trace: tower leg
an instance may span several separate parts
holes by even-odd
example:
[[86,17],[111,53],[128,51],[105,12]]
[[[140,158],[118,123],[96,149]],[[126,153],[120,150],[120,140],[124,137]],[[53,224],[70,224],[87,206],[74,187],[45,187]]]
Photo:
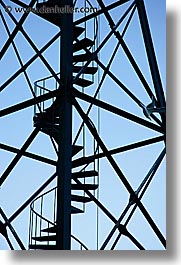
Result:
[[[71,101],[72,79],[73,48],[73,13],[68,13],[66,14],[62,14],[60,22],[61,24],[61,52],[60,65],[61,81],[64,85],[62,89],[63,89],[63,95],[60,100],[60,139],[58,151],[57,178],[57,226],[58,228],[56,244],[57,249],[62,250],[70,250],[71,226],[71,170],[72,148],[72,106]],[[73,0],[61,0],[61,6],[73,6]]]

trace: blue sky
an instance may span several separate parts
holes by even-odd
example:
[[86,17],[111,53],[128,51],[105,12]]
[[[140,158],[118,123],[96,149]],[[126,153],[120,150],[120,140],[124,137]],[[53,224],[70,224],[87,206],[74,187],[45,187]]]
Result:
[[[21,204],[55,171],[54,167],[26,158],[22,158],[3,185],[0,193],[1,207],[9,218]],[[100,111],[101,119],[100,134],[107,147],[111,149],[161,135],[156,132],[102,110]],[[163,143],[158,143],[154,145],[115,155],[115,160],[133,188],[136,189],[163,149]],[[128,202],[129,197],[127,192],[107,160],[103,158],[100,162],[99,187],[99,199],[113,215],[118,218]],[[1,125],[0,142],[17,148],[21,147],[33,129],[33,106],[8,116],[2,117],[0,121]],[[142,201],[164,236],[166,236],[166,184],[165,161],[163,161]],[[165,0],[153,1],[145,1],[145,2],[162,80],[164,87],[166,82],[165,63]],[[129,63],[123,51],[120,47],[110,69],[118,78],[122,82],[146,105],[151,101]],[[96,219],[97,209],[93,202],[86,205],[86,213],[72,217],[72,233],[78,237],[91,249],[96,249]],[[153,86],[148,66],[136,11],[124,39],[153,91]],[[100,99],[145,119],[141,110],[110,78],[106,77],[100,93]],[[53,36],[58,32],[58,28],[31,13],[24,24],[24,28],[39,49]],[[152,231],[139,210],[137,210],[128,226],[129,230],[146,249],[164,249]],[[1,92],[0,110],[32,97],[31,93],[23,74],[22,74]],[[48,136],[40,133],[27,151],[56,160],[56,155]],[[0,64],[1,78],[0,83],[2,84],[15,72],[20,68],[12,46],[11,45]],[[28,237],[29,208],[27,208],[12,224],[27,247]],[[48,76],[49,72],[39,59],[28,68],[27,72],[33,85],[36,80]],[[17,34],[15,41],[24,64],[35,53],[20,32]],[[59,72],[59,39],[43,54],[54,70]],[[99,234],[98,242],[100,247],[114,224],[99,210]],[[106,66],[117,43],[114,35],[101,51],[100,60]],[[15,155],[0,149],[0,172],[4,171]],[[109,26],[105,18],[101,16],[99,29],[101,42],[109,32]],[[116,23],[132,1],[109,12]],[[117,249],[137,249],[126,237],[122,237],[117,245]],[[86,144],[85,149],[86,155],[91,155],[93,150],[93,140],[86,128]],[[2,48],[8,37],[1,20],[0,29],[1,38],[0,43]],[[100,80],[96,74],[94,85],[86,89],[86,93],[92,96]],[[79,116],[74,111],[73,138],[80,122]],[[15,27],[8,15],[3,12],[11,32]],[[95,107],[90,116],[97,126],[97,110]],[[92,37],[92,21],[88,26],[87,36]],[[6,249],[6,243],[0,237],[0,249]],[[18,19],[23,14],[11,13]],[[79,101],[84,109],[89,106]],[[53,87],[54,81],[50,81],[48,87]],[[109,5],[112,1],[104,0],[105,4]],[[8,5],[15,6],[9,1],[4,1]],[[124,24],[118,28],[121,33]],[[77,143],[82,144],[81,136]],[[16,249],[16,243],[10,235]],[[47,190],[56,184],[54,182]],[[102,71],[98,70],[101,78]],[[95,1],[90,1],[95,5]]]

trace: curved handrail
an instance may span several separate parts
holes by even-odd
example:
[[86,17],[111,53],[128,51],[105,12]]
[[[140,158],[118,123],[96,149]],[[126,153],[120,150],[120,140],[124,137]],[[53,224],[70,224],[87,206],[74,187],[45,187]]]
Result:
[[78,238],[73,235],[70,236],[76,241],[83,247],[87,250],[89,250],[85,244],[81,242]]
[[32,208],[31,207],[31,211],[40,218],[50,224],[55,225],[55,224],[46,218],[41,215]]
[[41,215],[36,211],[35,211],[33,206],[34,206],[35,201],[36,201],[44,196],[49,193],[56,189],[58,187],[55,187],[50,190],[42,194],[37,197],[31,202],[30,207],[31,211],[35,214],[40,218],[49,223],[53,225],[55,225],[55,224],[46,218]]
[[56,187],[53,188],[40,195],[33,200],[31,204],[33,203],[40,198],[51,192],[56,189],[58,188]]
[[[57,189],[57,187],[55,187],[51,189],[38,196],[36,199],[34,199],[30,205],[30,208],[32,212],[42,220],[46,221],[47,223],[52,225],[55,226],[55,223],[52,222],[40,214],[36,211],[35,211],[33,207],[35,202],[36,201],[48,194]],[[71,235],[71,238],[75,240],[76,242],[80,244],[80,246],[86,250],[88,250],[88,247],[76,237],[73,235]]]
[[[49,76],[42,78],[34,82],[34,85],[39,82],[44,81],[45,81],[52,78],[54,76],[50,75]],[[61,72],[55,74],[57,77],[60,73]]]

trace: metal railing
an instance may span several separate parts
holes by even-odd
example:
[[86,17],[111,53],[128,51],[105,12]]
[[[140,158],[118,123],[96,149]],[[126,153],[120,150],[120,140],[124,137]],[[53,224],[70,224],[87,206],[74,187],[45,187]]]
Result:
[[[37,245],[36,240],[32,239],[34,238],[44,236],[49,236],[50,232],[49,231],[45,232],[41,230],[46,229],[57,226],[56,225],[56,218],[57,196],[57,187],[54,187],[36,198],[30,205],[30,214],[29,235],[29,245]],[[78,249],[81,250],[88,250],[87,246],[81,242],[78,238],[73,235],[71,235],[71,239],[78,244]],[[55,250],[56,248],[56,239],[55,241],[51,241],[47,240],[42,242],[46,245],[55,245]],[[45,205],[45,201],[49,201],[48,205],[44,206]],[[50,196],[52,200],[50,202]],[[47,209],[44,208],[47,207]]]

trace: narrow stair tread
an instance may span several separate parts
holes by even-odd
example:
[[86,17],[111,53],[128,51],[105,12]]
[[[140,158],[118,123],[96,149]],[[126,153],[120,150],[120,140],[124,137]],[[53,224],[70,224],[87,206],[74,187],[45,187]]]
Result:
[[77,159],[73,161],[72,162],[72,168],[78,167],[82,165],[84,165],[88,163],[94,162],[95,159],[92,157],[88,158],[90,157],[82,157]]
[[71,189],[74,190],[96,190],[98,187],[98,185],[96,184],[71,184]]
[[76,207],[72,206],[71,207],[71,214],[75,214],[84,213],[84,211]]
[[54,226],[45,228],[40,231],[44,232],[51,233],[56,233],[57,231],[57,226],[56,225]]
[[93,82],[89,80],[80,78],[79,78],[75,81],[74,85],[75,84],[82,87],[87,87],[93,84]]
[[74,156],[82,150],[83,150],[83,146],[76,145],[72,145],[72,156]]
[[56,241],[56,235],[50,235],[46,236],[42,236],[32,237],[33,240],[41,242],[44,241]]
[[[96,67],[90,67],[92,66],[85,68],[86,69],[82,72],[85,74],[95,74],[98,70],[98,68]],[[73,66],[73,72],[76,73],[80,72],[80,71],[82,68],[82,66]]]
[[[82,53],[84,54],[74,55],[73,57],[73,61],[76,62],[82,62],[87,61],[91,58],[92,54],[93,53]],[[94,59],[92,61],[96,59],[94,57]]]
[[72,194],[71,196],[71,200],[76,202],[87,203],[92,201],[92,199],[88,197],[77,195]]
[[80,36],[85,30],[83,27],[80,27],[76,26],[75,28],[74,26],[73,37],[74,40]]
[[73,51],[75,52],[88,47],[92,46],[94,43],[95,42],[90,39],[85,37],[85,38],[79,41],[74,44],[73,45]]
[[78,178],[91,177],[98,176],[98,172],[94,170],[92,170],[88,171],[76,172],[72,173],[72,175],[73,177]]
[[56,248],[57,250],[56,245],[51,245],[37,244],[36,245],[30,244],[29,247],[29,249],[33,249],[46,250],[56,250]]

